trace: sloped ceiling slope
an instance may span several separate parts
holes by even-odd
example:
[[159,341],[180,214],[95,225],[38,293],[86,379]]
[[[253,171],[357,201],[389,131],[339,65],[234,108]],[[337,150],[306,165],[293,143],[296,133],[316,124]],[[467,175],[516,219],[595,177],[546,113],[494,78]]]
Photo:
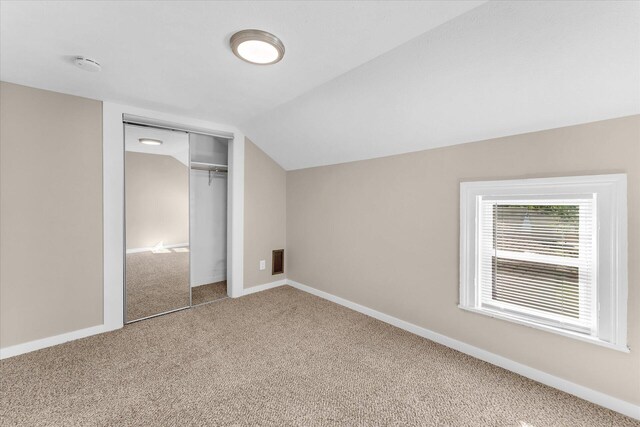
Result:
[[287,170],[366,159],[587,122],[640,113],[640,2],[559,1],[551,2],[514,2],[486,3],[278,107],[245,122],[241,126],[248,136]]

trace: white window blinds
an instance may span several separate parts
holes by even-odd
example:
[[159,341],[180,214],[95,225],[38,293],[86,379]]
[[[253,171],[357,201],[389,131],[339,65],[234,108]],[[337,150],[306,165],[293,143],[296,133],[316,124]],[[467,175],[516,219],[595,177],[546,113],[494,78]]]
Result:
[[506,315],[529,318],[533,320],[588,334],[596,334],[596,274],[594,261],[596,244],[595,215],[595,198],[558,199],[544,200],[532,199],[495,200],[481,199],[479,206],[478,248],[477,257],[479,294],[479,307],[500,311]]

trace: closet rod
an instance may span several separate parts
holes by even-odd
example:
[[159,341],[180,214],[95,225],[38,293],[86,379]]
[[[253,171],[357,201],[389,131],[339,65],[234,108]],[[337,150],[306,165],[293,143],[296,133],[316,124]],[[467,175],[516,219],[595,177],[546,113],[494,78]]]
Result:
[[191,169],[208,171],[221,172],[225,173],[229,170],[227,165],[191,161]]

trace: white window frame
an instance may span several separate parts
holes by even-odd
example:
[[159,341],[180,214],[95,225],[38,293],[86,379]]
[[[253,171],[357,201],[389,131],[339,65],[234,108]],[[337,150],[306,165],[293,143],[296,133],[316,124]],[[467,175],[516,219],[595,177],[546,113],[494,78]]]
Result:
[[[629,352],[626,342],[627,333],[627,180],[626,174],[600,175],[474,182],[460,182],[460,296],[459,307],[465,310],[559,334],[625,352]],[[596,235],[595,265],[596,283],[594,303],[598,307],[594,326],[589,333],[542,320],[537,321],[531,317],[483,307],[480,302],[480,287],[478,263],[480,235],[480,203],[481,199],[514,200],[584,198],[585,194],[596,198]]]

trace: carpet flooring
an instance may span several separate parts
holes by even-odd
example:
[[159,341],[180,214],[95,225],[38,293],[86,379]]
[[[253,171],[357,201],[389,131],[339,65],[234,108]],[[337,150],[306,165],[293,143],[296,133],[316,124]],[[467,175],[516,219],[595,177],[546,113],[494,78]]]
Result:
[[192,288],[192,305],[198,305],[203,303],[215,301],[227,297],[227,281],[222,281],[204,285],[198,286]]
[[129,325],[123,329],[0,361],[0,426],[255,426],[375,426],[398,425],[427,426],[639,426],[634,420],[468,356],[304,292],[286,286],[234,299],[228,299]]
[[171,252],[164,253],[141,252],[126,255],[126,320],[130,321],[176,309],[189,306],[190,301],[189,292],[189,252]]

